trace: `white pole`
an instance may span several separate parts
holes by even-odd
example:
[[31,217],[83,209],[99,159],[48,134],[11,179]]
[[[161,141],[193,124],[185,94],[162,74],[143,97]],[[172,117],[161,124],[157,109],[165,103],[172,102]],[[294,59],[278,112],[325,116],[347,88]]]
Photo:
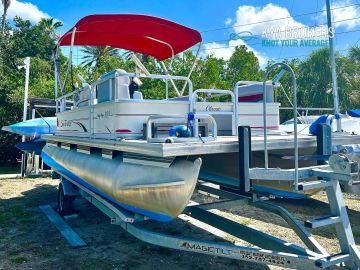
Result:
[[26,121],[27,119],[27,110],[28,96],[29,84],[30,66],[30,57],[26,57],[24,61],[26,73],[25,82],[24,100],[23,115],[23,121]]
[[[24,61],[26,74],[25,77],[25,81],[24,98],[23,117],[23,121],[26,121],[27,119],[27,112],[28,96],[29,84],[30,66],[30,57],[26,57]],[[23,152],[22,156],[21,173],[22,176],[25,176],[26,168],[25,161],[25,155]],[[22,142],[25,142],[25,136],[22,136]]]
[[334,46],[333,41],[335,32],[333,26],[332,28],[331,11],[330,0],[326,0],[327,20],[328,32],[329,38],[330,56],[330,60],[332,76],[332,86],[333,90],[334,106],[334,112],[337,125],[337,132],[341,132],[341,121],[339,111],[339,104],[338,89],[337,82],[336,65],[334,51]]

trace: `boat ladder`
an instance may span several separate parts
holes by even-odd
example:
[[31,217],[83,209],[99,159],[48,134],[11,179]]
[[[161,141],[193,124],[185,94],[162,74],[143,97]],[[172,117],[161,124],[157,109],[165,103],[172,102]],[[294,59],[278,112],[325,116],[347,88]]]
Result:
[[[360,253],[355,244],[354,238],[341,189],[340,182],[350,184],[358,177],[359,168],[357,163],[347,159],[346,157],[340,154],[333,154],[329,160],[329,164],[298,168],[297,173],[297,178],[295,169],[265,168],[250,168],[246,174],[248,183],[242,185],[244,192],[251,192],[251,186],[250,179],[259,179],[263,181],[293,181],[293,192],[301,192],[324,189],[327,196],[329,207],[329,215],[305,221],[304,226],[308,228],[317,228],[334,225],[341,250],[340,254],[330,255],[323,260],[317,262],[318,267],[325,268],[337,265],[344,265],[351,269],[360,269]],[[317,128],[327,130],[331,137],[331,130],[329,126],[324,125]],[[240,128],[239,133],[244,132]]]
[[[317,262],[317,266],[324,268],[339,265],[344,265],[351,269],[360,269],[360,253],[355,244],[354,238],[346,208],[341,189],[340,182],[351,184],[358,176],[359,170],[359,166],[356,162],[349,160],[346,156],[339,154],[332,155],[332,131],[330,126],[325,124],[317,126],[317,152],[318,156],[329,156],[329,164],[325,164],[324,159],[320,158],[315,166],[299,168],[299,160],[297,126],[297,121],[294,121],[294,169],[269,168],[269,162],[267,144],[266,113],[266,102],[263,98],[264,144],[264,168],[251,168],[251,132],[249,127],[238,127],[239,147],[239,168],[240,192],[251,194],[252,189],[250,179],[258,179],[264,181],[280,181],[293,182],[293,192],[300,192],[325,189],[329,205],[330,211],[328,216],[316,218],[305,222],[304,226],[310,228],[316,228],[333,225],[335,226],[341,252],[335,255],[329,255],[323,260]],[[286,71],[292,76],[293,104],[293,118],[297,119],[296,77],[291,67],[283,63],[276,63],[270,67],[265,75],[263,82],[263,96],[266,96],[266,82],[269,75],[273,68],[280,67],[283,68],[272,83],[276,83]]]

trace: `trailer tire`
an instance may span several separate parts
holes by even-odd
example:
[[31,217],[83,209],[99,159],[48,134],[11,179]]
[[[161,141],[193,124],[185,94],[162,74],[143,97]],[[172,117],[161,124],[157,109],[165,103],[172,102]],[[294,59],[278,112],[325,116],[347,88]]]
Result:
[[57,198],[58,206],[58,212],[61,216],[70,215],[74,213],[75,213],[73,206],[73,201],[74,203],[75,196],[73,196],[65,195],[64,190],[62,183],[60,183],[58,189],[58,194]]

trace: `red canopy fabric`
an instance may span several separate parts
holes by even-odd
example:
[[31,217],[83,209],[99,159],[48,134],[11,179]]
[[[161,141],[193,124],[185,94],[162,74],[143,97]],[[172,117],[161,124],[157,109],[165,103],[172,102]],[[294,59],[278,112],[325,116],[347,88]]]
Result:
[[[164,60],[171,57],[189,48],[198,43],[202,40],[200,33],[195,30],[164,19],[145,15],[121,14],[115,14],[111,15],[91,15],[83,18],[73,27],[77,27],[74,41],[74,45],[83,46],[109,46],[128,50],[152,56],[159,60]],[[71,45],[72,28],[59,39],[59,46],[67,46]]]

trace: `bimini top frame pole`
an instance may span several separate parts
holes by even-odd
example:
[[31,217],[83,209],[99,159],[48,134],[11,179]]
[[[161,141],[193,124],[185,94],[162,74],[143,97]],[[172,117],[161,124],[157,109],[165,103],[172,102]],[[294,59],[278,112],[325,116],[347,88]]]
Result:
[[292,80],[293,104],[294,129],[294,143],[295,161],[294,159],[295,167],[295,177],[294,182],[295,190],[298,190],[298,178],[299,180],[298,169],[299,158],[298,149],[298,142],[297,123],[296,118],[297,120],[297,92],[296,77],[294,72],[292,68],[288,65],[284,63],[276,63],[269,67],[264,77],[263,82],[263,114],[264,136],[264,147],[265,165],[265,169],[269,168],[267,141],[267,116],[266,87],[266,83],[270,73],[275,68],[281,67],[282,69],[278,75],[274,78],[273,82],[274,86],[281,78],[287,70],[291,74]]
[[[75,26],[72,31],[70,49],[68,65],[67,70],[65,77],[64,82],[62,81],[61,76],[60,69],[58,63],[59,62],[58,55],[59,45],[58,45],[54,48],[53,55],[54,60],[55,82],[55,99],[59,98],[58,97],[58,84],[60,87],[60,91],[61,89],[62,96],[65,95],[65,89],[69,74],[70,74],[72,68],[72,64],[73,50],[75,40],[76,28]],[[62,111],[66,110],[66,100],[64,104],[60,104],[60,110]],[[56,101],[56,112],[58,112],[58,105]]]
[[[187,78],[188,76],[189,80],[197,64],[197,62],[199,58],[199,56],[200,50],[202,46],[202,42],[201,41],[198,45],[198,48],[196,52],[194,61],[189,72]],[[181,91],[181,95],[183,95],[187,85],[187,82],[185,82]]]
[[64,82],[62,91],[63,95],[65,93],[65,89],[69,74],[70,74],[72,68],[72,64],[73,50],[75,38],[77,28],[75,26],[72,31],[71,40],[70,49],[68,65],[67,71]]

